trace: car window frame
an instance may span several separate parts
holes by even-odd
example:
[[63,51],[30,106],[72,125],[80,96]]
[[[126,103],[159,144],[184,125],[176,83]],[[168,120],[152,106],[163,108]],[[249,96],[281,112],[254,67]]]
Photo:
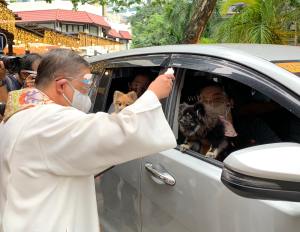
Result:
[[[263,74],[244,65],[220,58],[207,56],[188,54],[172,54],[172,57],[170,61],[170,67],[176,68],[184,70],[188,70],[202,71],[233,80],[250,87],[264,94],[280,105],[282,107],[286,109],[291,113],[300,118],[300,96],[296,94],[271,78]],[[185,80],[184,71],[182,71],[180,75],[176,78],[175,85],[168,103],[167,116],[170,125],[174,133],[174,129],[176,117],[175,114],[178,113],[178,103],[180,100],[181,92],[179,93],[180,86],[183,86]],[[191,150],[185,151],[185,153],[221,168],[223,168],[223,162],[207,157]],[[239,74],[231,75],[228,68],[235,69]],[[203,65],[199,66],[198,62],[200,62],[203,61]],[[179,150],[179,144],[175,149]],[[267,90],[268,95],[263,91]],[[172,116],[170,112],[175,112]]]

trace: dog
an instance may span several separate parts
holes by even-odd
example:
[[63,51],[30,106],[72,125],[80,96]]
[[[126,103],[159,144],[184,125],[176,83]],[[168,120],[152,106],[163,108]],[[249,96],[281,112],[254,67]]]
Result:
[[115,91],[113,97],[114,112],[117,113],[124,109],[126,107],[132,104],[137,100],[137,96],[136,92],[132,91],[126,94],[120,91]]
[[179,129],[181,133],[185,136],[185,143],[180,145],[180,150],[183,151],[190,149],[203,154],[204,145],[208,145],[209,147],[208,151],[205,152],[205,156],[211,158],[221,160],[225,157],[221,157],[221,153],[228,147],[229,143],[228,139],[225,135],[225,130],[224,125],[219,116],[213,112],[211,112],[205,108],[203,104],[198,102],[193,105],[189,105],[185,103],[179,105]]

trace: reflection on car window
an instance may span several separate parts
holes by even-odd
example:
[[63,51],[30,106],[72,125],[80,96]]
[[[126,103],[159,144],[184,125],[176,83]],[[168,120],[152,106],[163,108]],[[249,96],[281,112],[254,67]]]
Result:
[[180,99],[180,103],[177,107],[178,117],[178,141],[181,151],[185,151],[192,150],[204,156],[222,161],[232,152],[247,147],[284,141],[295,142],[300,142],[300,120],[271,99],[259,92],[249,87],[235,81],[203,72],[188,70],[186,73]]

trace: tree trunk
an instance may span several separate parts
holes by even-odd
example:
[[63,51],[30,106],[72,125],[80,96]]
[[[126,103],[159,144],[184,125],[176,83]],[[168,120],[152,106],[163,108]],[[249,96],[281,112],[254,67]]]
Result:
[[106,17],[106,5],[104,4],[101,5],[102,11],[102,16],[105,17]]
[[190,21],[185,33],[185,37],[182,42],[182,43],[189,44],[193,44],[198,43],[198,41],[205,28],[206,24],[210,17],[215,7],[216,3],[217,0],[196,0],[195,5],[195,9],[193,13]]
[[298,25],[296,21],[295,24],[295,30],[294,41],[294,45],[296,45],[297,47],[298,41]]

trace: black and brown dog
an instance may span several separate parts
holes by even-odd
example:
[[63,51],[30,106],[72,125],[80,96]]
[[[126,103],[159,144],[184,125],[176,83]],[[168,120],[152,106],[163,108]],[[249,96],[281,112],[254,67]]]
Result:
[[235,149],[233,141],[231,141],[235,138],[230,138],[225,136],[225,130],[224,125],[220,118],[216,113],[208,111],[204,106],[204,105],[199,102],[191,106],[185,103],[179,105],[179,128],[180,132],[184,135],[185,139],[184,144],[181,144],[180,147],[181,151],[185,151],[190,149],[205,155],[207,157],[213,158],[218,160],[223,161],[229,153]]

